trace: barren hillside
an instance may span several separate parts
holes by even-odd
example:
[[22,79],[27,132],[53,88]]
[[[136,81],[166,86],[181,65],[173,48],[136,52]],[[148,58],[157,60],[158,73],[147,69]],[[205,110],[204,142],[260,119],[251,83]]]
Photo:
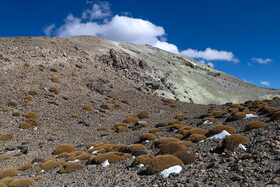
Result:
[[[185,186],[272,186],[280,183],[280,136],[279,132],[280,108],[279,90],[260,88],[182,56],[166,52],[150,46],[139,46],[131,44],[114,42],[95,37],[81,36],[65,38],[30,37],[16,38],[0,38],[0,128],[0,186]],[[170,168],[176,173],[168,176],[160,173]]]

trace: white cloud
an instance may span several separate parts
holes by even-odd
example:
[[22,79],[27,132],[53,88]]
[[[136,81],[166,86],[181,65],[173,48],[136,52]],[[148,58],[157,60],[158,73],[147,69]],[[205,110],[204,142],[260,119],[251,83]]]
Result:
[[[126,12],[121,16],[117,15],[112,16],[109,2],[100,2],[92,5],[92,8],[84,11],[81,17],[76,17],[70,13],[64,20],[64,24],[55,29],[55,24],[48,26],[51,28],[45,30],[45,35],[66,36],[89,35],[105,38],[116,41],[124,42],[128,42],[136,44],[147,44],[174,53],[180,53],[176,45],[167,42],[166,34],[164,28],[160,26],[158,26],[147,20],[140,19],[129,17],[130,13]],[[233,53],[228,51],[219,51],[215,49],[207,48],[205,51],[201,51],[190,49],[185,50],[181,52],[183,55],[200,60],[212,61],[217,60],[232,61],[236,63],[240,60],[234,57]],[[213,62],[208,62],[208,66],[213,66]],[[91,3],[89,0],[87,3]]]
[[108,2],[98,2],[100,3],[93,4],[92,9],[88,9],[83,12],[82,14],[82,18],[85,19],[89,19],[91,21],[94,19],[102,19],[106,17],[111,16],[111,12],[110,5]]
[[266,58],[267,59],[259,58],[251,58],[252,61],[260,64],[269,64],[267,63],[272,62],[272,59]]
[[224,50],[219,51],[215,49],[208,48],[207,47],[205,51],[200,51],[192,49],[189,48],[189,49],[182,51],[181,53],[186,56],[191,58],[207,60],[207,61],[212,60],[212,61],[216,60],[231,61],[235,63],[237,63],[240,61],[236,58],[235,58],[233,53],[228,51],[222,51]]
[[50,36],[55,27],[55,24],[52,24],[48,26],[43,29],[43,32],[46,34],[44,35]]
[[261,81],[261,85],[262,84],[266,86],[270,86],[270,82],[266,81]]

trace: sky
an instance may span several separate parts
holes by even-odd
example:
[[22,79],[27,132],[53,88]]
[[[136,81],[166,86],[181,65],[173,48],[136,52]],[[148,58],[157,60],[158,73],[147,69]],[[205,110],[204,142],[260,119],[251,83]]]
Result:
[[125,0],[109,0],[105,1],[87,0],[25,0],[12,0],[6,1],[2,0],[0,6],[0,37],[23,36],[58,36],[91,35],[122,42],[129,42],[137,44],[148,44],[172,52],[181,54],[206,64],[216,69],[258,86],[280,89],[280,1],[276,0],[194,0],[174,0],[170,1],[154,0],[143,0],[139,1]]

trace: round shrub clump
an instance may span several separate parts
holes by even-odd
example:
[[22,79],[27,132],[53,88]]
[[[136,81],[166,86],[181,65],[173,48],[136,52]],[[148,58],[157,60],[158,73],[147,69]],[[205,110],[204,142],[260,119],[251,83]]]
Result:
[[202,120],[205,121],[206,121],[214,123],[218,122],[220,120],[213,118],[207,117]]
[[4,112],[8,112],[10,110],[8,108],[4,108],[0,111]]
[[59,173],[68,173],[78,170],[83,169],[85,166],[79,163],[71,162],[72,163],[67,163],[64,165],[63,166],[59,171]]
[[[0,182],[6,185],[3,187],[7,187],[5,186],[7,185],[14,181],[15,180],[11,177],[7,177],[3,178]],[[1,187],[1,184],[0,186]]]
[[31,178],[25,178],[21,179],[17,179],[12,182],[7,186],[11,187],[26,187],[31,186],[35,184],[35,181]]
[[219,111],[214,111],[213,114],[214,117],[218,117],[223,115],[225,113],[221,110],[217,110]]
[[108,131],[109,128],[104,126],[99,127],[97,130],[100,131]]
[[84,104],[84,109],[88,111],[92,111],[93,109],[93,107],[91,105],[87,104],[85,106]]
[[173,125],[178,124],[182,125],[184,123],[178,120],[173,120],[169,122],[168,125]]
[[280,120],[280,111],[275,112],[270,118],[270,121],[279,120]]
[[71,116],[74,118],[80,118],[80,115],[76,113],[75,113]]
[[147,170],[146,168],[146,173],[148,174],[152,174],[160,172],[173,166],[177,165],[182,166],[183,164],[183,162],[178,158],[173,155],[161,155],[154,157],[148,165]]
[[18,170],[15,168],[9,168],[2,170],[0,173],[0,179],[7,177],[12,177],[18,175]]
[[126,99],[122,101],[124,103],[130,105],[130,101],[127,99]]
[[233,121],[242,119],[246,117],[246,113],[244,112],[236,112],[238,113],[234,113],[233,115],[226,119],[228,120],[225,121]]
[[140,140],[141,141],[149,140],[153,140],[157,138],[156,137],[154,134],[150,133],[145,133],[141,135]]
[[37,95],[37,92],[33,90],[29,90],[31,91],[28,91],[28,95],[35,96],[33,95]]
[[19,170],[25,170],[33,168],[35,166],[32,164],[25,164],[21,166],[20,166]]
[[158,128],[154,128],[152,129],[148,132],[153,133],[163,132],[164,131]]
[[132,163],[131,166],[133,167],[139,165],[139,164],[148,165],[155,156],[151,155],[141,155],[137,157],[136,157]]
[[173,108],[178,108],[178,105],[174,104],[171,104],[170,107]]
[[122,109],[123,107],[119,104],[114,104],[113,103],[112,108],[117,109]]
[[192,134],[186,139],[193,142],[198,142],[206,139],[208,138],[204,135],[200,134]]
[[27,129],[31,128],[31,124],[24,121],[20,123],[20,128],[23,129]]
[[38,114],[37,113],[28,111],[29,112],[24,113],[24,117],[29,118],[33,118],[33,119],[37,118]]
[[271,113],[279,110],[277,109],[279,108],[273,107],[266,107],[259,110],[262,112],[260,113],[264,114]]
[[56,77],[52,77],[50,80],[55,83],[60,83],[60,82],[59,78]]
[[233,149],[239,146],[239,144],[244,144],[242,145],[249,143],[250,141],[245,136],[237,134],[232,134],[234,135],[230,135],[223,139],[222,146],[223,147],[229,149]]
[[135,115],[130,115],[128,116],[127,116],[125,120],[124,119],[123,123],[135,123],[141,120]]
[[180,142],[180,140],[176,138],[169,137],[167,138],[162,138],[154,140],[153,144],[152,144],[151,148],[154,148],[161,147],[166,144],[176,142],[174,143],[179,142]]
[[101,154],[100,154],[96,156],[91,157],[90,160],[92,164],[100,164],[106,161],[107,159],[109,163],[115,163],[125,159],[128,158],[133,157],[129,154],[117,152],[107,152],[109,153]]
[[164,99],[162,100],[166,103],[172,104],[173,102],[173,100],[169,99]]
[[188,118],[189,117],[183,114],[178,114],[173,118],[176,119],[180,121],[181,121]]
[[142,150],[146,150],[147,149],[144,145],[140,144],[132,144],[130,145],[125,148],[125,152],[130,153],[131,153],[135,151]]
[[189,130],[188,131],[186,135],[188,137],[192,135],[193,134],[198,134],[205,135],[209,132],[208,131],[200,128],[193,128]]
[[51,159],[48,160],[40,164],[40,168],[39,171],[45,170],[43,171],[45,171],[58,167],[59,165],[55,160]]
[[48,90],[53,93],[58,94],[60,93],[59,89],[55,87],[53,87]]
[[26,100],[31,101],[32,101],[33,97],[32,99],[32,96],[29,96],[29,95],[25,97]]
[[160,155],[173,154],[177,152],[186,151],[186,147],[184,145],[176,143],[170,143],[166,144],[165,143],[162,147],[161,145],[161,150],[159,151],[157,155]]
[[14,136],[12,134],[4,133],[6,134],[2,134],[0,137],[0,141],[5,141],[12,140]]
[[219,124],[221,125],[216,125],[211,128],[206,135],[208,137],[210,137],[220,133],[225,130],[229,133],[231,134],[235,134],[236,133],[236,129],[230,126],[226,125],[225,125]]
[[50,68],[50,71],[53,72],[57,72],[57,69],[53,68]]
[[55,149],[53,153],[57,155],[64,152],[70,153],[76,150],[77,149],[73,146],[68,144],[62,144],[60,145]]
[[266,123],[259,121],[252,121],[248,123],[245,127],[245,131],[248,131],[254,129],[266,127],[268,125]]
[[196,161],[197,160],[196,156],[192,154],[185,151],[179,151],[181,152],[177,152],[173,155],[175,156],[181,160],[184,164],[190,164]]

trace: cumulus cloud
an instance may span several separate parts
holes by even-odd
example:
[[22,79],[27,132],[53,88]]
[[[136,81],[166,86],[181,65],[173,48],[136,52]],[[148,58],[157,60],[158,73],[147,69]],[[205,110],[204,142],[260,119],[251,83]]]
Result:
[[261,84],[266,86],[270,86],[270,82],[266,81],[261,81]]
[[208,48],[207,47],[205,51],[200,51],[192,49],[188,49],[181,52],[184,55],[191,58],[207,60],[207,61],[212,60],[212,61],[216,60],[225,61],[231,61],[235,63],[237,63],[240,61],[236,58],[235,58],[233,53],[228,51],[222,51],[224,50],[219,51],[215,49]]
[[[129,12],[126,12],[121,15],[112,15],[109,2],[99,2],[92,5],[91,9],[84,10],[81,17],[77,17],[70,13],[64,20],[64,24],[56,28],[54,24],[44,29],[44,33],[48,36],[52,35],[57,36],[66,36],[89,35],[100,37],[116,41],[124,42],[128,42],[136,44],[147,44],[174,53],[180,53],[177,46],[168,42],[164,28],[162,26],[158,26],[147,20],[139,19],[131,17]],[[236,58],[235,58],[233,53],[228,51],[219,51],[215,49],[208,48],[204,51],[200,51],[188,48],[190,49],[182,51],[181,54],[191,58],[208,61],[208,65],[214,68],[214,64],[211,61],[219,60],[224,61],[231,61],[236,63],[240,61]],[[87,1],[87,5],[91,3],[91,1]]]
[[259,58],[251,58],[252,61],[260,64],[269,64],[267,63],[272,62],[272,59],[266,58],[267,59]]
[[48,26],[43,29],[43,32],[46,34],[44,35],[50,36],[53,31],[55,27],[55,24],[52,24]]
[[111,16],[111,12],[110,5],[108,2],[98,2],[100,3],[93,4],[92,9],[88,9],[83,12],[82,14],[82,18],[85,19],[89,19],[91,22],[94,19],[102,19],[106,17]]

